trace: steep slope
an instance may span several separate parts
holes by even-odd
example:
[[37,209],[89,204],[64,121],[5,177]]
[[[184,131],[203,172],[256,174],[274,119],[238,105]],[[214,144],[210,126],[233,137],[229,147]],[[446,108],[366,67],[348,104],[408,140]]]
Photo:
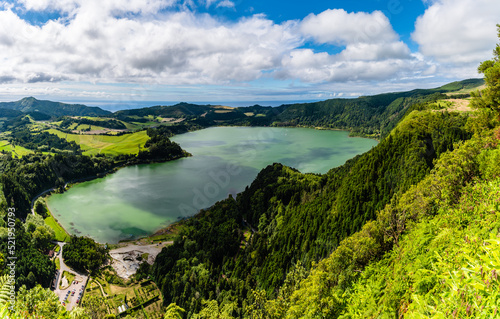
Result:
[[[458,144],[456,149],[446,153],[437,161],[434,169],[420,182],[401,195],[397,196],[379,213],[376,221],[365,224],[362,230],[344,240],[334,252],[312,269],[307,278],[298,280],[288,291],[280,292],[281,299],[259,301],[266,304],[258,309],[255,305],[249,308],[254,315],[274,313],[278,316],[264,316],[268,318],[315,318],[320,317],[337,318],[431,318],[493,318],[498,311],[496,302],[499,291],[497,281],[497,268],[500,264],[497,253],[500,243],[497,238],[500,225],[498,194],[500,187],[500,169],[496,164],[500,154],[497,140],[490,131],[467,142]],[[394,245],[394,249],[381,257],[387,243]]]
[[[307,268],[332,253],[346,237],[361,229],[364,224],[376,217],[376,212],[388,204],[393,196],[404,192],[424,178],[433,167],[434,160],[448,150],[452,149],[455,142],[470,138],[470,133],[464,128],[468,117],[464,114],[428,111],[415,111],[403,121],[402,126],[368,153],[357,157],[324,175],[303,174],[279,164],[272,165],[263,170],[249,187],[235,199],[230,198],[215,205],[187,222],[186,228],[179,236],[173,245],[165,249],[157,258],[153,268],[154,278],[162,290],[166,303],[174,302],[189,311],[188,318],[202,308],[202,300],[214,300],[223,305],[234,305],[234,315],[243,315],[246,305],[253,300],[251,290],[262,289],[269,296],[275,296],[291,267],[299,261]],[[379,253],[388,248],[383,245]]]

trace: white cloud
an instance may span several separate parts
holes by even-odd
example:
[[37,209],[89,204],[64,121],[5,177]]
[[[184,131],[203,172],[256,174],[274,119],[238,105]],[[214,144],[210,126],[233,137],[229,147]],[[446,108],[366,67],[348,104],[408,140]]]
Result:
[[[175,0],[21,0],[25,9],[38,11],[53,10],[66,13],[61,19],[51,20],[40,26],[34,26],[23,20],[8,8],[0,12],[0,83],[31,83],[67,81],[101,83],[143,83],[167,85],[183,85],[243,83],[265,77],[298,80],[308,83],[385,80],[400,76],[410,77],[432,74],[437,68],[423,58],[412,54],[406,44],[401,41],[388,20],[381,12],[365,13],[348,13],[342,10],[328,10],[317,15],[309,15],[301,21],[288,21],[278,24],[259,14],[233,22],[223,22],[207,14],[197,14],[190,11],[162,10],[181,3]],[[307,40],[332,46],[341,45],[346,47],[339,53],[333,54],[300,48]],[[234,7],[234,3],[229,0],[203,0],[205,6]]]
[[344,48],[340,53],[332,55],[324,52],[315,52],[309,49],[294,50],[282,60],[283,67],[278,74],[283,78],[299,78],[306,82],[334,82],[384,80],[405,74],[410,77],[412,73],[418,74],[422,72],[421,67],[427,69],[426,63],[412,55],[407,45],[401,41],[385,15],[378,11],[371,13],[348,13],[343,10],[327,10],[317,15],[311,14],[300,23],[300,31],[307,37],[313,39],[316,43],[343,46]]
[[451,75],[464,77],[477,75],[476,70],[479,63],[484,60],[491,58],[493,50],[497,41],[496,24],[500,22],[500,2],[496,0],[433,0],[424,14],[417,19],[412,37],[419,45],[419,49],[422,54],[437,61],[442,63],[442,66],[448,68]]
[[[56,81],[62,78],[75,81],[134,82],[156,82],[178,84],[189,83],[220,83],[230,81],[245,81],[257,79],[265,72],[278,67],[282,56],[298,45],[302,41],[295,31],[296,22],[288,22],[277,25],[260,14],[232,23],[222,23],[207,15],[195,14],[191,12],[158,13],[152,18],[144,18],[168,3],[164,1],[149,1],[149,6],[143,1],[129,0],[125,8],[119,0],[108,1],[104,6],[96,5],[97,0],[87,1],[80,3],[75,16],[67,21],[51,21],[40,27],[32,26],[10,10],[0,11],[0,63],[0,77],[14,75],[25,82],[44,79]],[[141,13],[133,18],[127,16],[126,12]],[[117,13],[123,13],[122,17],[116,17]]]
[[376,60],[357,59],[349,60],[344,59],[342,53],[337,56],[333,56],[324,52],[320,53],[314,53],[311,49],[293,50],[290,55],[282,59],[283,69],[280,73],[282,78],[300,78],[306,82],[337,82],[360,81],[381,81],[396,77],[411,77],[419,74],[428,67],[426,62],[420,61],[414,58],[410,59],[406,59],[391,58]]
[[224,1],[220,1],[217,5],[217,8],[234,8],[235,6],[234,2],[233,2],[229,0],[222,0]]
[[72,13],[79,8],[87,4],[91,4],[102,12],[111,13],[121,13],[125,12],[140,13],[153,13],[157,11],[171,6],[176,3],[176,0],[112,0],[100,1],[97,5],[94,1],[76,0],[18,0],[27,10],[40,11],[57,11],[65,13]]
[[371,13],[360,12],[356,13],[348,13],[341,9],[336,9],[332,10],[327,10],[317,15],[311,14],[304,19],[301,25],[301,30],[303,34],[311,37],[319,43],[329,43],[339,45],[344,45],[350,43],[376,43],[397,41],[398,36],[394,31],[388,19],[382,12],[378,11]]

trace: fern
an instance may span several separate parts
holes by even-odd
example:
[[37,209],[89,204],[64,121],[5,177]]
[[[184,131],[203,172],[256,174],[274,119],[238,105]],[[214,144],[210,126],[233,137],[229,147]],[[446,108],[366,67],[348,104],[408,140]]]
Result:
[[1,307],[7,304],[9,300],[10,285],[8,282],[9,275],[4,275],[0,277],[0,307]]

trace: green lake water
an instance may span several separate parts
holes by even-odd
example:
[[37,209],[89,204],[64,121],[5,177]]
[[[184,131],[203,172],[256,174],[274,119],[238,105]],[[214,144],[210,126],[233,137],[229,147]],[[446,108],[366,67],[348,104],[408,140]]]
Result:
[[179,135],[171,138],[194,156],[166,163],[133,166],[123,168],[115,173],[102,178],[78,184],[62,194],[56,194],[49,197],[48,203],[51,210],[62,226],[72,234],[89,236],[102,243],[115,243],[121,240],[147,235],[180,219],[194,215],[199,209],[208,207],[232,194],[240,192],[253,181],[260,170],[276,161],[295,168],[302,172],[325,173],[331,168],[341,165],[347,160],[370,149],[378,143],[374,140],[359,138],[349,138],[347,132],[294,128],[216,127]]

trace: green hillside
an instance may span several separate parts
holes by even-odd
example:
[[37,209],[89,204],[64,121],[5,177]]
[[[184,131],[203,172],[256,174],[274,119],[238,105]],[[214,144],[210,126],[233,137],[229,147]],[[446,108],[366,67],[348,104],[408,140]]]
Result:
[[103,110],[98,107],[90,107],[79,104],[69,104],[36,99],[32,97],[27,97],[18,101],[12,102],[0,102],[0,109],[7,109],[27,113],[35,112],[47,115],[52,117],[69,116],[102,116],[111,114],[111,112]]

